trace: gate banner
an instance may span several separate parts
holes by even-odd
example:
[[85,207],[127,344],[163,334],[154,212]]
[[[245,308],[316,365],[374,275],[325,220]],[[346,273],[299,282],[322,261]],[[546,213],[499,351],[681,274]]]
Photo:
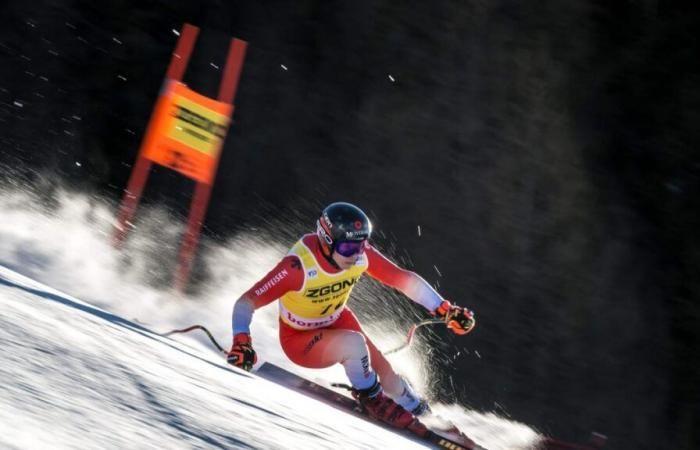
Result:
[[154,113],[154,127],[144,141],[144,157],[156,163],[172,169],[194,180],[212,185],[221,148],[228,129],[233,111],[233,105],[216,101],[193,91],[180,81],[168,80],[157,102]]

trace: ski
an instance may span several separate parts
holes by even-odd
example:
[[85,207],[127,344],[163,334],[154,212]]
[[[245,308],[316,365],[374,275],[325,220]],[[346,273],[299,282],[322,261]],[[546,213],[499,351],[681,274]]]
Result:
[[413,439],[429,443],[436,447],[451,450],[486,450],[475,443],[455,427],[448,430],[432,429],[428,427],[430,431],[427,436],[421,437],[404,430],[399,430],[370,417],[361,410],[355,400],[331,389],[308,380],[270,363],[265,362],[253,372],[258,376],[311,397],[368,421],[383,427],[393,432],[399,432]]
[[[453,450],[487,450],[475,443],[449,421],[442,420],[443,424],[430,426],[424,423],[431,432],[428,436],[422,437],[389,426],[371,418],[362,411],[354,399],[296,375],[270,363],[266,362],[254,370],[260,377],[309,396],[390,430],[394,432],[402,432],[409,437],[431,443],[438,447]],[[588,444],[574,444],[545,436],[538,446],[536,450],[600,450],[606,445],[607,437],[601,434],[592,432]],[[179,333],[184,333],[197,329],[203,331],[220,353],[226,355],[226,351],[219,344],[205,327],[201,325],[195,325],[182,329],[176,329],[161,335],[166,336]],[[400,347],[387,353],[398,351],[409,345],[414,331],[419,326],[434,323],[429,319],[417,325],[410,331],[407,343]]]

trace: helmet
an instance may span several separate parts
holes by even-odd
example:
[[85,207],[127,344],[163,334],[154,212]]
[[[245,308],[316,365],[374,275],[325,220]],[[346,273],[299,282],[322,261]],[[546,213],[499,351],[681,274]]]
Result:
[[367,215],[358,207],[349,203],[341,202],[337,202],[329,205],[323,210],[321,215],[317,222],[317,235],[324,251],[328,255],[332,254],[335,247],[339,242],[356,241],[363,241],[369,239],[372,231],[372,225]]

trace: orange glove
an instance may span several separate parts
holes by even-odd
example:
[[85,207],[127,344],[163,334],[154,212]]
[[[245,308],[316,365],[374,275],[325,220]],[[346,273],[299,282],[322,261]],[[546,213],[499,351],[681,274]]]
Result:
[[445,300],[441,304],[435,311],[434,314],[445,322],[447,327],[457,334],[462,335],[469,333],[475,326],[474,313],[468,309],[456,305],[452,305],[450,302]]
[[249,334],[245,333],[239,333],[234,336],[232,347],[227,356],[227,362],[230,364],[248,371],[252,370],[253,366],[257,361],[257,357],[252,345],[252,340]]

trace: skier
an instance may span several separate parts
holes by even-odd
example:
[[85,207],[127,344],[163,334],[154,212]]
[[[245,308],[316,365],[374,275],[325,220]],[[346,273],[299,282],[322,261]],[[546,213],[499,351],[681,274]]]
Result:
[[427,404],[393,368],[362,329],[355,315],[347,305],[351,291],[364,272],[383,283],[400,291],[438,317],[456,334],[465,334],[472,330],[475,324],[473,311],[454,305],[444,299],[420,276],[397,266],[368,243],[372,230],[372,223],[364,212],[353,204],[338,202],[326,207],[318,220],[316,233],[305,234],[275,267],[236,301],[233,311],[233,344],[227,359],[230,364],[250,371],[257,360],[249,330],[254,310],[279,299],[279,336],[282,349],[292,362],[307,368],[322,368],[341,363],[353,388],[353,395],[372,417],[399,428],[414,429],[423,425],[415,418],[428,409]]

